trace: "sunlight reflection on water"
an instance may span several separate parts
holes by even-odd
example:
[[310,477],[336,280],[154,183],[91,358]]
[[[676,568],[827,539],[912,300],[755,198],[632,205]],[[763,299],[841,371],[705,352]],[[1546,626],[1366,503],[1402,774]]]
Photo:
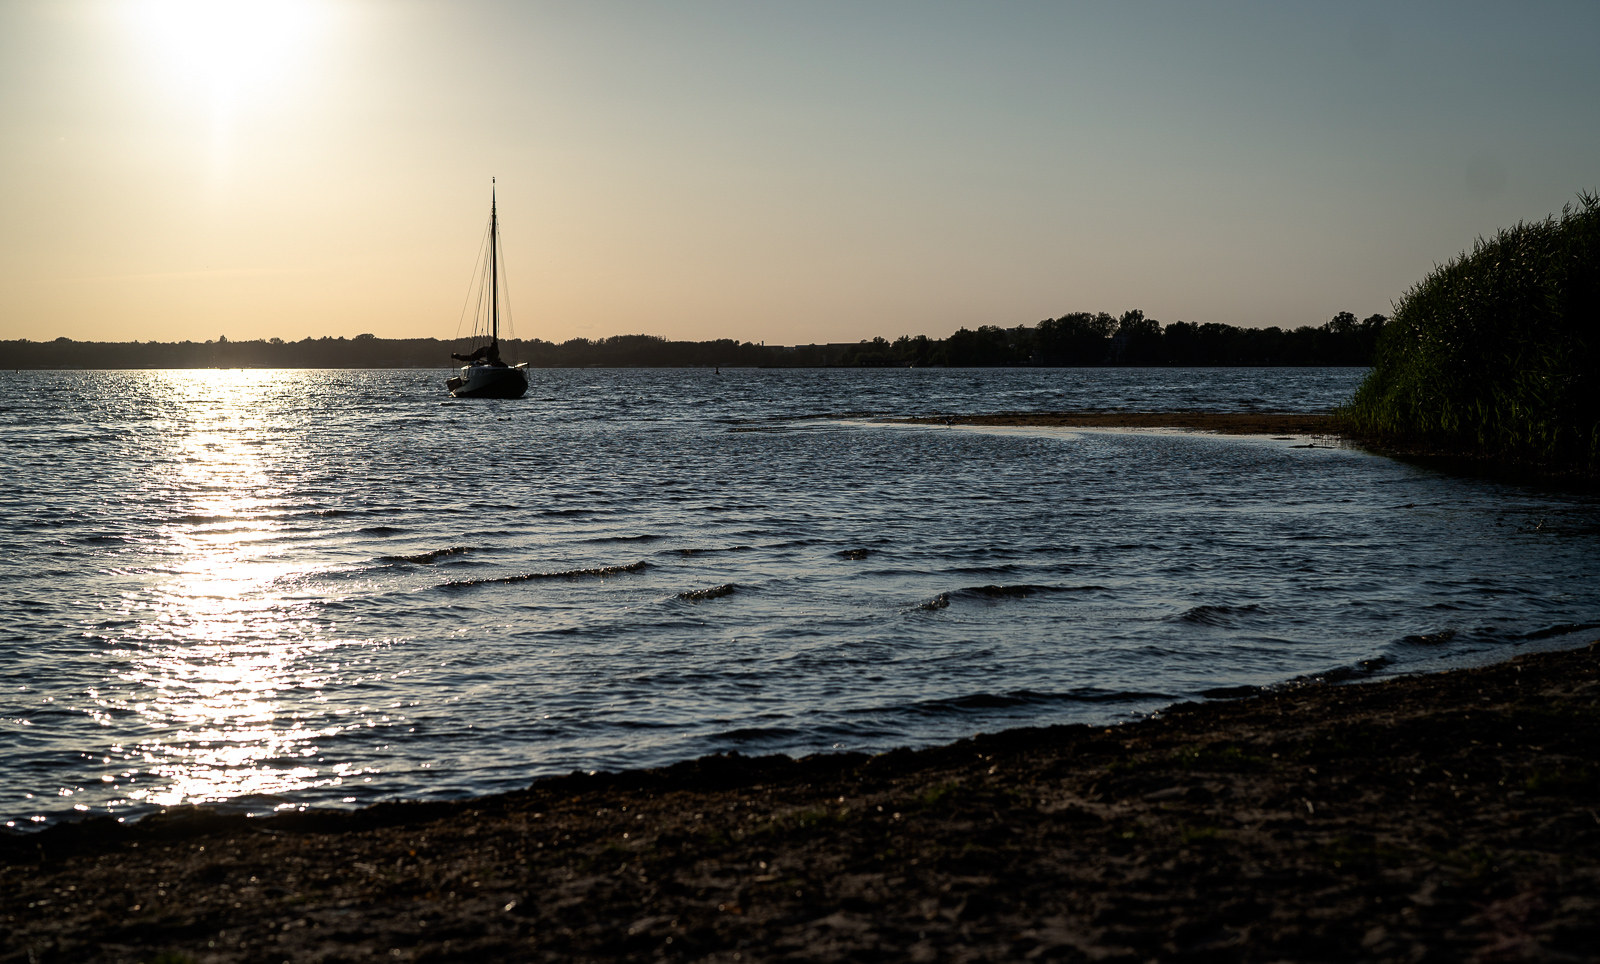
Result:
[[336,785],[342,777],[320,773],[313,741],[329,729],[308,727],[286,700],[311,701],[324,681],[304,678],[300,654],[318,645],[318,627],[305,606],[288,599],[281,590],[304,566],[286,559],[277,542],[286,525],[272,514],[279,498],[267,466],[282,454],[255,421],[259,408],[291,387],[283,372],[215,371],[169,376],[167,391],[188,393],[180,430],[161,437],[171,451],[157,463],[171,467],[170,474],[153,482],[175,517],[153,530],[148,550],[164,558],[163,572],[140,596],[145,609],[128,641],[136,645],[113,651],[120,687],[99,701],[103,721],[130,712],[141,718],[139,729],[160,735],[137,740],[107,760],[129,779],[124,802],[167,805],[277,796],[310,787]]
[[1374,659],[1400,667],[1513,646],[1529,634],[1600,618],[1600,592],[1588,578],[1600,539],[1600,511],[1592,499],[1438,475],[1349,450],[1295,449],[1291,440],[892,427],[810,416],[1126,404],[1158,409],[1213,394],[1311,411],[1337,401],[1356,376],[1322,372],[855,372],[543,372],[524,403],[460,403],[443,398],[439,372],[57,372],[59,392],[13,389],[0,454],[35,467],[0,486],[0,520],[18,549],[0,564],[0,708],[0,821],[38,823],[72,809],[126,815],[181,803],[224,802],[247,810],[460,796],[522,786],[536,774],[661,764],[707,752],[795,753],[922,744],[1015,725],[1125,719],[1215,687],[1262,685]]

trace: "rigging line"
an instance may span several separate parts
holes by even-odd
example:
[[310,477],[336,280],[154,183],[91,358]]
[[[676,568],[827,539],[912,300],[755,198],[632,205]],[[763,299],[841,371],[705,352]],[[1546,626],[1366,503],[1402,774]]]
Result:
[[509,333],[508,337],[516,337],[514,323],[512,318],[508,271],[504,268],[506,261],[505,242],[502,234],[499,240],[498,249],[498,258],[501,263],[500,280],[500,291],[502,297],[505,325]]
[[477,319],[482,307],[484,281],[483,268],[487,260],[486,253],[490,223],[486,221],[478,252],[474,261],[474,267],[464,299],[463,305],[455,333],[455,340],[461,339],[461,329],[466,317],[468,303],[472,303],[474,290],[479,297],[473,313],[474,327],[469,337],[477,337]]
[[484,312],[484,285],[479,274],[479,282],[477,290],[477,295],[473,310],[473,318],[474,324],[470,336],[474,340],[479,339],[486,324],[483,318]]

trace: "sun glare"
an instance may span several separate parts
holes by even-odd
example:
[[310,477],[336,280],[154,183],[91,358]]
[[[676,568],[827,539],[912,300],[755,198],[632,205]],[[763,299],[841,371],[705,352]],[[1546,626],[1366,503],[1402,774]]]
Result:
[[130,7],[133,20],[152,54],[175,81],[192,90],[209,94],[214,105],[225,108],[242,99],[265,98],[288,81],[320,24],[320,8],[311,0],[139,0]]
[[139,624],[126,647],[115,650],[117,683],[91,693],[103,724],[132,715],[144,721],[142,737],[117,746],[105,756],[102,781],[121,789],[112,811],[131,805],[201,803],[256,796],[267,798],[356,779],[360,772],[319,759],[319,742],[365,722],[312,726],[302,718],[323,684],[325,670],[316,655],[342,644],[324,637],[326,626],[306,599],[296,597],[304,569],[283,547],[286,527],[275,467],[287,458],[276,437],[256,424],[254,413],[294,390],[289,377],[273,371],[185,371],[170,390],[182,415],[170,426],[171,471],[157,483],[181,493],[183,511],[148,532],[163,560],[142,592],[128,598]]

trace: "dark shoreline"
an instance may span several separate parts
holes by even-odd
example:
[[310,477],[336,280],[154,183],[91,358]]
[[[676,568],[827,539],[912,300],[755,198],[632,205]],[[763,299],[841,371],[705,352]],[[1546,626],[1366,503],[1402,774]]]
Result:
[[1354,685],[1294,685],[1244,699],[1179,705],[1149,720],[1113,727],[1073,726],[1008,731],[927,750],[789,758],[710,757],[663,769],[539,780],[527,791],[453,803],[389,804],[354,812],[307,812],[259,820],[192,811],[153,816],[130,826],[97,819],[0,839],[0,962],[146,960],[162,952],[197,961],[542,959],[823,960],[1201,959],[1594,959],[1600,933],[1600,641],[1582,650],[1529,654],[1492,666]]

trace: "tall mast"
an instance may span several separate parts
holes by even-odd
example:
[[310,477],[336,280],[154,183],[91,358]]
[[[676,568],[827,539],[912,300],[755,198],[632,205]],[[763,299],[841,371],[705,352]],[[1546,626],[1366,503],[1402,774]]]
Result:
[[494,184],[495,180],[492,176],[491,181],[491,233],[490,242],[491,276],[491,343],[497,345],[498,337],[498,293],[497,289],[498,273],[498,266],[496,242],[497,234],[497,216]]

